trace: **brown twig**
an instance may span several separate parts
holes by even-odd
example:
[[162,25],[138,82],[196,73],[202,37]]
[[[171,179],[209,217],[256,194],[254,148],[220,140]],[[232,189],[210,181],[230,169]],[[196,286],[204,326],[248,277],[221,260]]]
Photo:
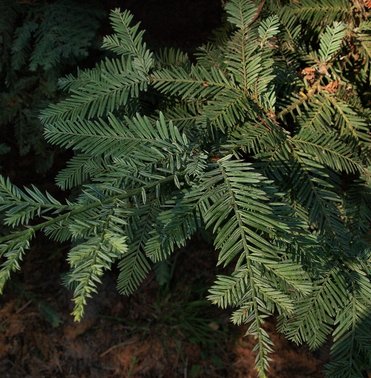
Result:
[[32,303],[32,300],[30,300],[27,302],[22,306],[18,309],[17,310],[15,313],[18,314],[24,310],[26,308]]
[[112,346],[105,351],[100,354],[100,357],[103,357],[115,349],[120,348],[120,347],[136,343],[138,340],[139,339],[135,337],[131,339],[124,342],[119,343]]
[[259,17],[265,3],[265,0],[262,0],[259,4],[256,12],[252,20],[249,24],[248,27],[250,27],[258,18]]

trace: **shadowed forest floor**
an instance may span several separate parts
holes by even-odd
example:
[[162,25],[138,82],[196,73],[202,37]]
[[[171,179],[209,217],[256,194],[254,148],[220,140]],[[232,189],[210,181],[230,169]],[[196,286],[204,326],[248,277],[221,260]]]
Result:
[[[1,299],[0,314],[0,376],[12,378],[39,377],[169,377],[256,377],[253,367],[255,357],[252,351],[254,340],[248,337],[243,338],[244,329],[232,326],[228,321],[229,313],[220,311],[203,300],[215,274],[215,255],[202,241],[194,240],[189,247],[178,252],[170,288],[160,288],[154,273],[147,279],[138,293],[130,297],[121,296],[117,293],[112,275],[106,277],[100,291],[88,305],[85,318],[81,323],[74,323],[70,315],[71,305],[68,291],[61,284],[61,272],[66,270],[63,256],[68,249],[48,243],[39,243],[27,257],[21,273],[12,281],[5,296]],[[272,356],[273,361],[270,376],[280,378],[323,377],[320,371],[324,360],[314,356],[304,347],[297,348],[275,332],[273,321],[268,321],[267,327],[274,341],[276,352]]]

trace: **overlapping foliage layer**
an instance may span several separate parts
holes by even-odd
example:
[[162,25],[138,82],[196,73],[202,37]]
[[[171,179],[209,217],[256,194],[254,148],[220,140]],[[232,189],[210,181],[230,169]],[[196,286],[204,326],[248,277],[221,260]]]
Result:
[[231,0],[226,4],[227,22],[210,43],[199,49],[195,61],[176,49],[151,52],[143,40],[144,33],[128,11],[115,10],[110,14],[114,33],[104,39],[103,48],[113,53],[94,68],[60,79],[60,85],[67,93],[66,98],[44,110],[41,116],[46,140],[52,144],[74,150],[75,154],[55,180],[62,189],[76,188],[79,194],[63,203],[33,187],[20,189],[4,178],[0,178],[0,206],[5,224],[14,228],[14,232],[0,239],[3,262],[0,272],[1,290],[13,271],[19,269],[21,261],[36,233],[42,231],[53,240],[74,242],[67,258],[71,268],[65,283],[73,289],[74,316],[77,321],[83,317],[86,301],[97,289],[104,272],[117,262],[119,267],[118,288],[125,295],[137,290],[154,263],[163,261],[201,229],[212,230],[219,265],[233,267],[231,274],[218,276],[210,290],[209,300],[221,307],[233,307],[233,323],[249,325],[247,333],[255,337],[256,367],[261,377],[266,376],[269,366],[269,354],[274,347],[264,327],[265,318],[277,315],[279,330],[296,343],[307,343],[313,350],[332,337],[331,361],[326,368],[329,377],[360,377],[370,364],[370,255],[368,235],[370,220],[370,175],[369,94],[365,89],[370,83],[370,29],[366,4],[359,1],[296,1],[283,7],[277,2],[255,4],[248,0]]
[[90,0],[83,5],[70,0],[58,0],[52,3],[47,3],[43,1],[24,1],[0,0],[0,131],[2,137],[0,141],[0,155],[5,154],[15,147],[21,157],[31,152],[35,156],[36,170],[44,172],[49,169],[53,161],[53,149],[45,143],[42,136],[43,128],[38,116],[41,109],[46,107],[51,101],[56,101],[59,94],[57,82],[59,77],[73,68],[85,58],[95,41],[97,31],[104,16],[103,8],[96,0]]

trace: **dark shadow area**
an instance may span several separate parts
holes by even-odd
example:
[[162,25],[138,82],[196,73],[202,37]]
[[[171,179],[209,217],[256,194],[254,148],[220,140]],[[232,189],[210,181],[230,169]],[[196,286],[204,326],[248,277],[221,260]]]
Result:
[[212,31],[220,25],[221,19],[222,9],[221,0],[128,0],[126,1],[112,1],[108,2],[111,9],[117,7],[124,9],[129,9],[134,15],[136,20],[141,22],[142,27],[147,31],[146,38],[151,46],[157,47],[161,46],[176,47],[191,50],[206,42],[210,36]]

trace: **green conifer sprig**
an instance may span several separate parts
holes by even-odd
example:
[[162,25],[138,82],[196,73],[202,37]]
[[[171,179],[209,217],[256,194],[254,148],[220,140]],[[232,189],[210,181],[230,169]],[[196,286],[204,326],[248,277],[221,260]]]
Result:
[[[359,69],[355,51],[366,54],[364,33],[369,29],[363,11],[356,15],[346,1],[308,0],[287,4],[281,12],[269,3],[263,8],[248,0],[230,0],[226,6],[228,25],[207,45],[200,49],[191,64],[186,54],[173,49],[151,52],[143,40],[144,34],[129,12],[113,11],[110,15],[114,33],[104,39],[104,48],[117,56],[105,59],[95,67],[61,79],[60,84],[67,92],[67,98],[41,112],[45,136],[50,143],[74,150],[75,155],[57,177],[57,184],[63,189],[73,188],[79,192],[77,198],[62,203],[32,187],[22,190],[0,178],[0,209],[7,224],[15,228],[13,233],[0,238],[0,251],[3,261],[0,271],[1,290],[12,271],[19,269],[21,260],[37,230],[58,241],[75,241],[68,258],[70,269],[66,282],[74,292],[74,318],[80,321],[87,300],[95,293],[105,271],[118,262],[118,290],[127,295],[138,289],[154,264],[166,260],[198,231],[207,228],[211,231],[220,267],[229,267],[229,273],[218,275],[209,292],[209,300],[222,308],[233,307],[231,319],[235,324],[247,324],[247,334],[255,338],[256,366],[260,377],[267,377],[273,344],[263,325],[268,316],[278,316],[278,329],[291,340],[315,349],[332,337],[331,361],[326,368],[328,376],[360,377],[370,364],[369,337],[371,287],[369,266],[370,182],[370,148],[366,101],[362,88],[370,67]],[[158,107],[142,112],[146,96],[156,96]],[[304,19],[308,28],[297,26]]]

